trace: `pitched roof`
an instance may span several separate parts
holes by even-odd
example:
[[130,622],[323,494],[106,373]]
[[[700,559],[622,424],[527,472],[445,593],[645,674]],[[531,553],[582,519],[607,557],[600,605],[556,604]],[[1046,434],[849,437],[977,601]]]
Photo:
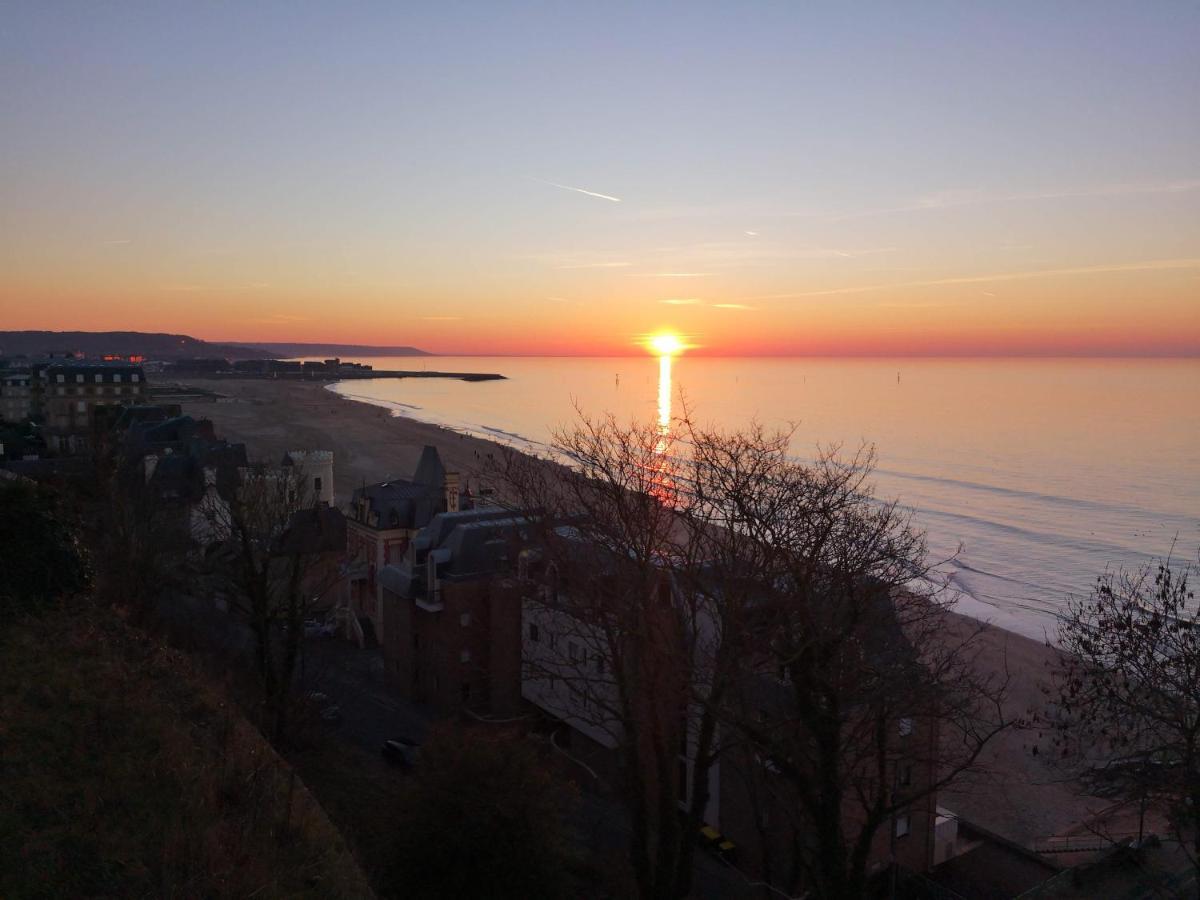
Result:
[[425,445],[423,449],[413,477],[413,483],[430,487],[435,487],[440,490],[446,482],[446,471],[435,446]]

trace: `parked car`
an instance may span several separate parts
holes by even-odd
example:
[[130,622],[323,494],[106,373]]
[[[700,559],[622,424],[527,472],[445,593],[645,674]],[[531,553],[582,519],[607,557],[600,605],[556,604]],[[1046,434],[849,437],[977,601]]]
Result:
[[336,625],[328,622],[322,622],[318,620],[307,620],[304,624],[304,629],[303,633],[306,638],[311,637],[324,637],[326,638],[335,636],[336,630]]
[[386,740],[382,747],[382,754],[385,760],[393,765],[408,769],[414,767],[419,760],[419,745],[403,740]]

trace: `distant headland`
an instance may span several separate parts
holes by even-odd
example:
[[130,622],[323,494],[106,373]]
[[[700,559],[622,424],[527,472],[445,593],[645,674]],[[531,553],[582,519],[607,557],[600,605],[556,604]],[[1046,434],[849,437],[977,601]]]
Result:
[[404,356],[425,357],[433,354],[411,346],[371,346],[343,344],[258,342],[209,342],[188,335],[131,331],[105,331],[101,332],[36,330],[32,331],[0,331],[0,357],[37,357],[70,354],[91,358],[108,356],[131,357],[167,361],[202,358],[236,360],[305,357],[375,357]]
[[226,346],[265,351],[271,355],[281,358],[289,358],[309,356],[344,357],[370,357],[431,356],[436,355],[411,346],[377,346],[345,344],[266,342],[225,342]]
[[272,356],[271,351],[246,345],[234,345],[208,342],[188,335],[129,331],[105,331],[101,332],[32,330],[28,331],[0,331],[0,357],[38,357],[71,354],[89,358],[112,356],[165,360],[207,357],[234,359],[266,359]]

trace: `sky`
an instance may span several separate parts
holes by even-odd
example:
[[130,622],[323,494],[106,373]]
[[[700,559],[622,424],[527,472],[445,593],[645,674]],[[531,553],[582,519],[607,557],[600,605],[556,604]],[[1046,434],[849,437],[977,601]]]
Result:
[[1200,355],[1200,6],[1194,2],[729,4],[431,3],[113,3],[0,0],[0,329],[166,330],[208,339],[410,344],[441,353],[606,354],[637,352],[645,334],[674,331],[698,353],[737,355]]

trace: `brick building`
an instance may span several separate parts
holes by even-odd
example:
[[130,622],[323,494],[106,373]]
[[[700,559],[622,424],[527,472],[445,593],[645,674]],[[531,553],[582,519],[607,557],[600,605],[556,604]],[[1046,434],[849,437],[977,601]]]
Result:
[[382,588],[378,576],[383,567],[399,563],[404,557],[412,538],[439,513],[458,510],[463,499],[458,474],[446,472],[436,448],[425,445],[411,481],[395,480],[361,487],[353,493],[348,516],[347,557],[358,565],[350,585],[350,607],[358,622],[366,644],[382,643],[385,635]]
[[386,669],[403,697],[429,706],[437,715],[467,710],[481,715],[506,716],[518,714],[521,704],[521,618],[519,585],[506,575],[512,570],[513,554],[521,541],[525,520],[505,511],[485,509],[440,513],[412,539],[401,562],[385,567],[380,574],[385,639],[382,643]]

